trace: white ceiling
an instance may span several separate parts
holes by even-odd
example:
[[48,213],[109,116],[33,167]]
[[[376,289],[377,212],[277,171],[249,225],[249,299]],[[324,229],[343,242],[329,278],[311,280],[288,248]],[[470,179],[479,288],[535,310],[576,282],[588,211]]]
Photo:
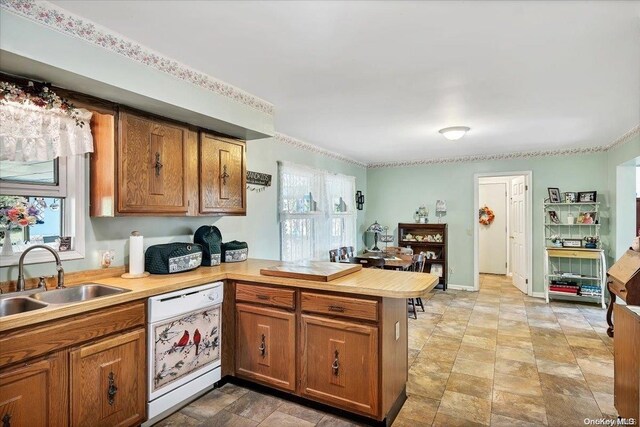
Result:
[[[425,2],[215,1],[79,1],[57,0],[52,3],[93,21],[205,73],[243,89],[276,105],[276,131],[365,162],[421,160],[456,156],[559,149],[606,145],[640,123],[640,2],[477,1]],[[466,125],[472,130],[462,141],[447,142],[437,131],[442,127]]]

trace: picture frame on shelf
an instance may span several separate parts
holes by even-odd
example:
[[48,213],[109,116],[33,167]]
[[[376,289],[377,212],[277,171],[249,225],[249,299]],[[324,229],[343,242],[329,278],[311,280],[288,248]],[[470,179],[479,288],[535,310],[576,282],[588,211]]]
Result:
[[581,248],[582,246],[582,239],[563,239],[562,246],[562,247],[569,248]]
[[580,212],[577,217],[576,222],[578,224],[589,225],[593,225],[597,223],[597,216],[596,218],[597,213],[595,212]]
[[431,265],[429,273],[435,275],[439,277],[442,277],[443,275],[443,265],[441,264],[435,264],[435,263]]
[[560,188],[548,188],[549,200],[552,203],[561,203],[562,199],[561,198]]
[[578,202],[581,203],[595,203],[597,199],[597,191],[589,191],[585,192],[579,192],[578,195]]
[[550,222],[554,224],[560,224],[561,222],[556,211],[552,210],[551,209],[548,213]]
[[578,193],[576,192],[566,192],[562,194],[564,194],[564,197],[565,203],[576,203],[578,200]]

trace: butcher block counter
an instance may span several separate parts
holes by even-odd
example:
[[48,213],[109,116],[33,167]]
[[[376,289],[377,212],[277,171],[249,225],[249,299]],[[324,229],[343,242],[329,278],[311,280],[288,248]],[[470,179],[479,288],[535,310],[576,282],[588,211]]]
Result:
[[[390,426],[405,401],[408,369],[408,331],[406,298],[424,297],[439,281],[431,274],[363,269],[326,282],[321,275],[338,267],[319,264],[317,272],[308,266],[304,269],[314,280],[264,275],[259,270],[291,272],[291,264],[268,260],[251,259],[245,262],[198,268],[190,272],[133,279],[105,276],[105,271],[68,274],[68,283],[97,283],[125,288],[128,292],[65,305],[53,305],[37,310],[0,318],[0,403],[13,399],[18,403],[5,411],[0,404],[0,417],[8,415],[34,425],[137,425],[146,419],[146,298],[216,281],[224,281],[221,346],[222,377],[228,380],[265,387],[300,401],[337,408],[369,424]],[[105,412],[88,408],[87,402],[102,402],[102,408],[112,408],[112,401],[105,403],[110,394],[102,389],[112,378],[83,380],[102,370],[106,359],[118,362],[122,407]],[[115,275],[123,270],[112,269]]]

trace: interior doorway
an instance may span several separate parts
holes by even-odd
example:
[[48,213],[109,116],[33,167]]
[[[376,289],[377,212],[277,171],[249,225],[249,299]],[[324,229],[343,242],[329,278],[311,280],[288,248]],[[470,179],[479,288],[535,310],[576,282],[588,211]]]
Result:
[[484,277],[488,274],[512,284],[525,294],[532,295],[531,271],[532,267],[532,235],[531,171],[522,172],[494,173],[478,174],[474,175],[474,242],[474,290],[480,290],[480,274]]

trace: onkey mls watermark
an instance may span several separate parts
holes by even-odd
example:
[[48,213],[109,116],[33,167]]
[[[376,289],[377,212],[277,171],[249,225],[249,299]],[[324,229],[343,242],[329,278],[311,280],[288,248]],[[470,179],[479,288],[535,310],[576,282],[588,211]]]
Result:
[[593,419],[589,418],[584,418],[584,425],[603,426],[632,426],[637,424],[637,420],[633,418],[597,418]]

